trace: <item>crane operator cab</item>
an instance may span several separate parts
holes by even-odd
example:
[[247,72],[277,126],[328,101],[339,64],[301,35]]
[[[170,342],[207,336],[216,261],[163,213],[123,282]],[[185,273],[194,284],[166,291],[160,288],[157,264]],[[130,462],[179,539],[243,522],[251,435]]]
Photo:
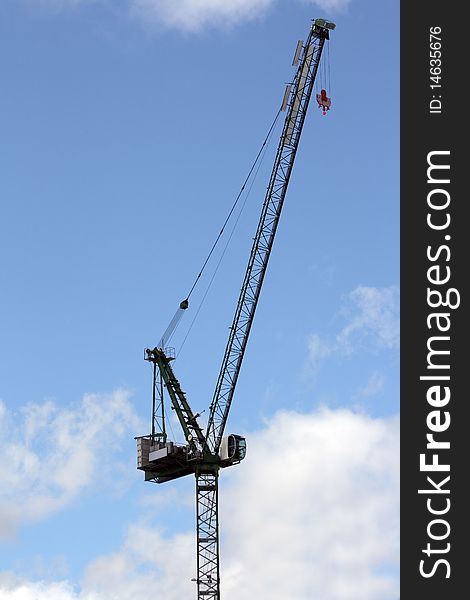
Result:
[[319,108],[322,108],[323,112],[323,115],[326,115],[326,111],[330,110],[331,104],[331,98],[328,98],[325,89],[321,89],[321,90],[320,94],[316,94],[316,98],[318,103]]
[[234,434],[230,434],[230,435],[223,437],[219,449],[219,454],[221,462],[221,467],[227,467],[238,463],[246,457],[246,440],[244,437]]

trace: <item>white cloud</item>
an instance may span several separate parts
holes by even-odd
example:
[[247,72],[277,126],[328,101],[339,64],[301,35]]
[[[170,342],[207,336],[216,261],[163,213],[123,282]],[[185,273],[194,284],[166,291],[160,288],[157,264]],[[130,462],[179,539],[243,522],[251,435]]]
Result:
[[169,600],[194,597],[195,587],[191,580],[196,575],[195,554],[195,532],[180,533],[167,538],[163,537],[161,533],[150,527],[148,523],[143,522],[129,527],[124,545],[120,551],[111,556],[104,556],[97,559],[87,568],[83,586],[83,594],[97,594],[100,599],[126,600],[147,596],[150,589],[158,589],[159,596]]
[[3,438],[0,447],[0,524],[0,537],[12,535],[20,523],[33,520],[42,519],[63,508],[75,499],[82,490],[95,482],[97,462],[109,461],[111,452],[116,450],[120,440],[138,430],[140,424],[129,401],[129,392],[118,390],[109,395],[87,394],[75,408],[59,408],[51,400],[40,404],[31,403],[22,409],[18,419],[14,418],[0,401],[0,432]]
[[399,336],[398,307],[399,296],[397,287],[379,288],[359,286],[348,296],[349,306],[344,310],[350,313],[350,320],[337,336],[337,344],[346,351],[352,351],[353,345],[365,340],[370,341],[381,347],[392,348],[398,346]]
[[[132,13],[146,23],[162,25],[169,28],[192,32],[201,30],[207,27],[227,28],[242,22],[251,21],[264,16],[277,2],[277,0],[140,0],[131,0],[131,9]],[[336,12],[344,10],[351,0],[299,0],[304,3],[314,5],[325,11]]]
[[344,410],[323,410],[312,414],[280,412],[269,422],[265,430],[249,438],[248,455],[244,465],[232,474],[228,491],[221,490],[223,518],[227,543],[231,549],[231,559],[227,566],[233,573],[230,589],[226,590],[227,598],[245,597],[277,600],[285,597],[303,600],[320,597],[324,600],[383,600],[397,597],[397,582],[387,574],[386,566],[397,565],[398,505],[398,419],[373,419]]
[[[224,598],[230,600],[240,598],[309,600],[316,597],[326,600],[395,600],[398,596],[398,496],[399,430],[397,418],[372,418],[345,410],[324,410],[309,414],[279,412],[259,431],[248,435],[248,454],[242,465],[222,472],[220,491],[222,542],[222,570]],[[194,596],[195,552],[194,531],[165,537],[147,520],[130,526],[122,547],[114,554],[98,557],[88,566],[80,592],[64,583],[46,584],[23,583],[23,595],[16,595],[20,582],[0,583],[0,599],[10,600],[126,600],[148,594],[148,589],[158,589],[160,595],[168,600]]]
[[[67,582],[63,581],[59,582],[30,582],[22,581],[6,573],[0,575],[0,600],[79,600],[75,592],[73,587]],[[99,600],[90,596],[87,598],[83,596],[80,600]]]
[[258,18],[266,13],[273,3],[273,0],[181,0],[177,2],[173,0],[132,0],[131,7],[133,14],[145,22],[155,24],[161,24],[167,27],[188,31],[198,31],[206,27],[219,27],[226,28],[242,21],[248,21]]
[[345,303],[340,312],[341,316],[346,322],[337,334],[324,338],[317,334],[312,334],[308,340],[308,366],[310,370],[317,368],[321,361],[334,354],[345,355],[352,355],[360,349],[392,349],[397,347],[399,343],[399,289],[395,286],[381,288],[358,286],[347,297]]
[[[146,25],[164,27],[189,32],[197,32],[209,27],[225,29],[246,21],[250,21],[263,17],[279,0],[123,0],[123,4],[131,15]],[[56,13],[81,6],[101,3],[113,6],[113,0],[22,0],[28,4],[45,8]],[[299,2],[316,6],[326,12],[323,16],[332,17],[331,13],[342,12],[351,0],[298,0]]]

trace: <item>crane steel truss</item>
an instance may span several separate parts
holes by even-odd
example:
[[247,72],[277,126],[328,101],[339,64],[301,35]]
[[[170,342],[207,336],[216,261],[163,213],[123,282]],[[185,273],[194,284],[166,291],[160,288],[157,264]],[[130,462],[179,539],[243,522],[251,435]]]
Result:
[[[145,472],[145,479],[160,483],[193,473],[196,478],[197,557],[197,579],[198,600],[220,600],[218,505],[218,477],[220,468],[236,464],[244,458],[246,448],[244,438],[234,435],[223,438],[224,431],[273,243],[322,53],[325,40],[329,40],[329,31],[335,25],[318,18],[313,24],[304,45],[298,44],[294,60],[298,67],[293,82],[286,92],[282,107],[287,106],[287,112],[243,283],[237,305],[210,409],[206,436],[197,421],[199,414],[193,413],[170,364],[174,357],[168,348],[158,347],[144,351],[146,360],[153,363],[152,435],[137,438],[138,452],[138,468]],[[163,387],[165,387],[184,433],[187,445],[183,446],[167,441],[163,400]]]
[[219,550],[218,511],[218,469],[206,472],[196,472],[197,538],[197,581],[198,599],[218,600],[220,595]]
[[212,452],[216,454],[219,448],[242,362],[274,239],[297,150],[300,137],[320,60],[325,40],[329,38],[327,29],[319,27],[314,24],[303,49],[303,54],[292,87],[283,129],[251,253],[231,329],[210,410],[207,435],[207,442]]
[[160,438],[163,444],[167,440],[165,421],[165,412],[163,390],[163,379],[160,371],[158,368],[156,360],[153,364],[153,380],[152,403],[152,432],[151,430],[152,439]]

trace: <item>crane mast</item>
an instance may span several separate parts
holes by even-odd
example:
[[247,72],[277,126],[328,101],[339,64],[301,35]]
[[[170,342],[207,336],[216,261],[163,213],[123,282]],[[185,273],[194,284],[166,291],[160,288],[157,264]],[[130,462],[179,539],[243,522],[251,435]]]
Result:
[[[224,437],[224,432],[259,297],[297,151],[301,134],[325,42],[335,25],[323,19],[315,19],[312,25],[305,43],[299,42],[294,59],[297,69],[293,82],[286,89],[282,109],[286,109],[286,115],[274,163],[249,259],[210,408],[209,417],[205,435],[197,420],[200,415],[193,413],[170,363],[175,358],[172,349],[160,347],[145,350],[145,359],[153,364],[152,434],[137,438],[138,468],[144,471],[146,480],[161,483],[193,473],[196,479],[197,573],[197,600],[220,600],[219,534],[218,513],[218,478],[220,469],[239,463],[246,454],[245,438],[233,434]],[[180,445],[167,440],[163,396],[164,387],[166,389],[185,436],[186,444]]]

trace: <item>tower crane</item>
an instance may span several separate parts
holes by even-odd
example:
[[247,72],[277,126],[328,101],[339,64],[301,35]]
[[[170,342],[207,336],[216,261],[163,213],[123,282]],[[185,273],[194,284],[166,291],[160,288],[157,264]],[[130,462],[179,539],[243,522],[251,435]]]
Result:
[[[277,228],[324,45],[335,25],[323,19],[315,19],[312,24],[305,42],[299,41],[296,48],[293,64],[297,69],[292,83],[287,86],[282,105],[286,115],[274,163],[235,312],[210,408],[205,432],[197,420],[201,416],[193,412],[171,365],[175,355],[173,349],[165,347],[165,335],[156,347],[144,349],[144,358],[153,365],[153,382],[151,434],[137,437],[137,468],[144,472],[146,481],[162,483],[191,474],[195,474],[196,484],[197,569],[197,600],[220,600],[218,493],[218,479],[220,469],[238,464],[246,455],[246,441],[244,437],[234,434],[223,436],[227,421]],[[186,443],[182,445],[168,439],[165,423],[164,387],[184,433]],[[180,306],[181,310],[187,309],[188,303],[185,299]]]

